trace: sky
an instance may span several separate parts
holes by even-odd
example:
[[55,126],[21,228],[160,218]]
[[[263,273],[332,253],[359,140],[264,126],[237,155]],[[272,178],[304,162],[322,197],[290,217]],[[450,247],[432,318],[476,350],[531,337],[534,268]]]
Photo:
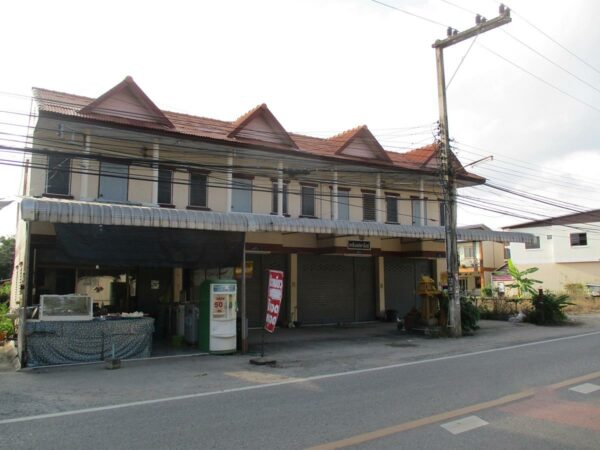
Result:
[[[3,69],[0,74],[0,144],[20,146],[31,105],[32,86],[97,97],[130,74],[159,108],[231,121],[258,104],[265,103],[287,130],[326,137],[365,123],[387,150],[404,151],[431,143],[438,114],[435,53],[430,44],[445,37],[447,24],[461,31],[475,25],[474,11],[490,19],[498,15],[498,2],[490,0],[382,0],[391,8],[370,0],[298,0],[114,1],[90,2],[55,0],[51,2],[21,0],[0,5]],[[592,0],[555,1],[517,0],[507,3],[513,10],[511,23],[445,50],[446,80],[452,80],[448,87],[449,128],[455,152],[464,165],[493,155],[468,169],[488,179],[488,186],[460,190],[459,225],[484,223],[493,228],[600,206],[600,56],[596,48],[600,35],[595,19],[600,13],[600,3]],[[21,158],[17,153],[0,152],[0,198],[19,194],[21,170],[6,163]],[[15,207],[0,210],[0,236],[15,232]],[[522,196],[542,196],[544,203],[525,200]],[[508,188],[518,195],[510,195],[494,187]]]

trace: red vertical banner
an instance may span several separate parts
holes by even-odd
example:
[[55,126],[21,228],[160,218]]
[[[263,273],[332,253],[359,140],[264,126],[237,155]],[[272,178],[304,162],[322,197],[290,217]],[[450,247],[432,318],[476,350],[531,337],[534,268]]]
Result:
[[269,270],[267,306],[265,325],[265,330],[271,333],[274,333],[281,306],[283,294],[283,287],[284,273],[281,271],[273,270]]

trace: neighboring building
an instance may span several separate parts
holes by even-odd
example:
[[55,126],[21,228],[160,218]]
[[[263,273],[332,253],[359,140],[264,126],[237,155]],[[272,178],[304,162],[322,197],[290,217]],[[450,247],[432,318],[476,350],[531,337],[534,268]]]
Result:
[[[480,295],[482,286],[492,285],[492,273],[504,264],[505,260],[505,244],[501,242],[485,241],[476,241],[471,240],[458,242],[459,264],[459,280],[461,288],[461,292],[474,295]],[[470,226],[464,227],[461,229],[488,231],[492,229],[482,224]]]
[[[232,277],[245,259],[248,270],[245,286],[240,283],[240,300],[245,302],[248,325],[260,326],[264,317],[267,269],[283,269],[286,277],[281,322],[310,324],[369,321],[391,308],[402,314],[418,303],[417,285],[422,274],[438,278],[445,267],[444,232],[439,216],[441,197],[436,144],[401,154],[384,150],[365,125],[326,139],[287,132],[264,103],[231,122],[160,110],[129,77],[96,99],[42,89],[34,89],[37,112],[20,209],[12,305],[36,304],[43,293],[63,294],[90,288],[90,280],[114,277],[114,291],[106,302],[118,311],[142,310],[158,318],[166,305],[195,297],[197,287],[205,277]],[[459,238],[507,241],[528,239],[521,234],[459,229]],[[466,172],[453,156],[458,187],[482,184],[485,179]]]
[[571,284],[579,284],[584,285],[591,284],[600,285],[600,209],[583,212],[510,226],[504,229],[521,231],[533,234],[536,242],[530,244],[516,243],[510,243],[511,260],[521,270],[536,266],[540,269],[531,276],[543,282],[542,288],[554,291],[563,291]]

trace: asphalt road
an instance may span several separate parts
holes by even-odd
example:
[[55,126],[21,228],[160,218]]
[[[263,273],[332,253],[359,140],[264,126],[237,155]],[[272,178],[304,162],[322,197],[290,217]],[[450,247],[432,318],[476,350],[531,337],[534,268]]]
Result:
[[[417,360],[349,372],[329,373],[302,378],[284,377],[268,368],[227,371],[220,373],[224,380],[234,379],[239,382],[226,389],[203,390],[197,393],[179,392],[175,386],[170,396],[155,397],[128,392],[121,401],[103,402],[92,399],[88,401],[90,409],[72,408],[61,398],[56,399],[54,411],[0,417],[0,449],[34,448],[128,448],[203,448],[227,449],[250,448],[304,448],[322,445],[326,448],[458,448],[598,449],[600,441],[600,390],[586,393],[575,392],[571,388],[600,386],[600,333],[543,342],[535,345],[515,346]],[[82,390],[84,379],[73,385],[73,390]],[[102,398],[102,388],[92,390]],[[453,429],[451,421],[463,420]],[[482,425],[466,432],[461,429]],[[138,397],[150,400],[136,403]]]

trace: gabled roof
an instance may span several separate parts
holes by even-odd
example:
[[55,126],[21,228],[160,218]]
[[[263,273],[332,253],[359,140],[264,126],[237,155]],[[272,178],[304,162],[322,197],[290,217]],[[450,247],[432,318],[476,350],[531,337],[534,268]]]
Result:
[[[333,161],[373,164],[413,171],[434,174],[439,170],[437,164],[437,144],[432,144],[408,152],[402,153],[384,150],[365,125],[326,139],[286,131],[263,103],[234,121],[226,121],[174,112],[159,109],[135,83],[131,77],[127,78],[97,99],[39,88],[33,88],[34,96],[40,112],[78,119],[128,127],[142,128],[151,132],[175,134],[183,138],[197,138],[235,145],[261,146],[265,150],[275,152],[294,151],[309,157],[318,157]],[[122,97],[111,97],[120,93],[127,94],[137,107],[144,108],[143,120],[136,116],[124,114],[120,111],[98,111],[107,98],[124,100]],[[465,171],[455,157],[451,156],[458,178],[479,184],[485,182],[483,178]],[[353,155],[346,151],[354,143],[362,145],[362,149],[368,151],[365,157]]]
[[340,144],[335,154],[340,155],[356,156],[361,157],[366,157],[366,155],[371,154],[373,158],[388,162],[392,162],[387,153],[379,143],[375,137],[365,125],[351,129],[329,138],[327,140],[336,142]]
[[[79,113],[87,115],[94,115],[94,114],[111,116],[126,117],[134,120],[155,122],[170,128],[175,127],[164,114],[149,98],[134,81],[132,77],[127,76],[124,80],[81,109]],[[117,110],[114,105],[124,105]]]
[[229,132],[228,137],[233,138],[241,136],[259,141],[267,141],[273,143],[279,143],[298,149],[297,145],[288,133],[264,103],[257,106],[246,113],[233,122],[233,129]]
[[596,209],[562,216],[527,222],[505,227],[502,229],[509,229],[530,228],[557,225],[570,225],[592,223],[596,223],[600,222],[600,209]]

